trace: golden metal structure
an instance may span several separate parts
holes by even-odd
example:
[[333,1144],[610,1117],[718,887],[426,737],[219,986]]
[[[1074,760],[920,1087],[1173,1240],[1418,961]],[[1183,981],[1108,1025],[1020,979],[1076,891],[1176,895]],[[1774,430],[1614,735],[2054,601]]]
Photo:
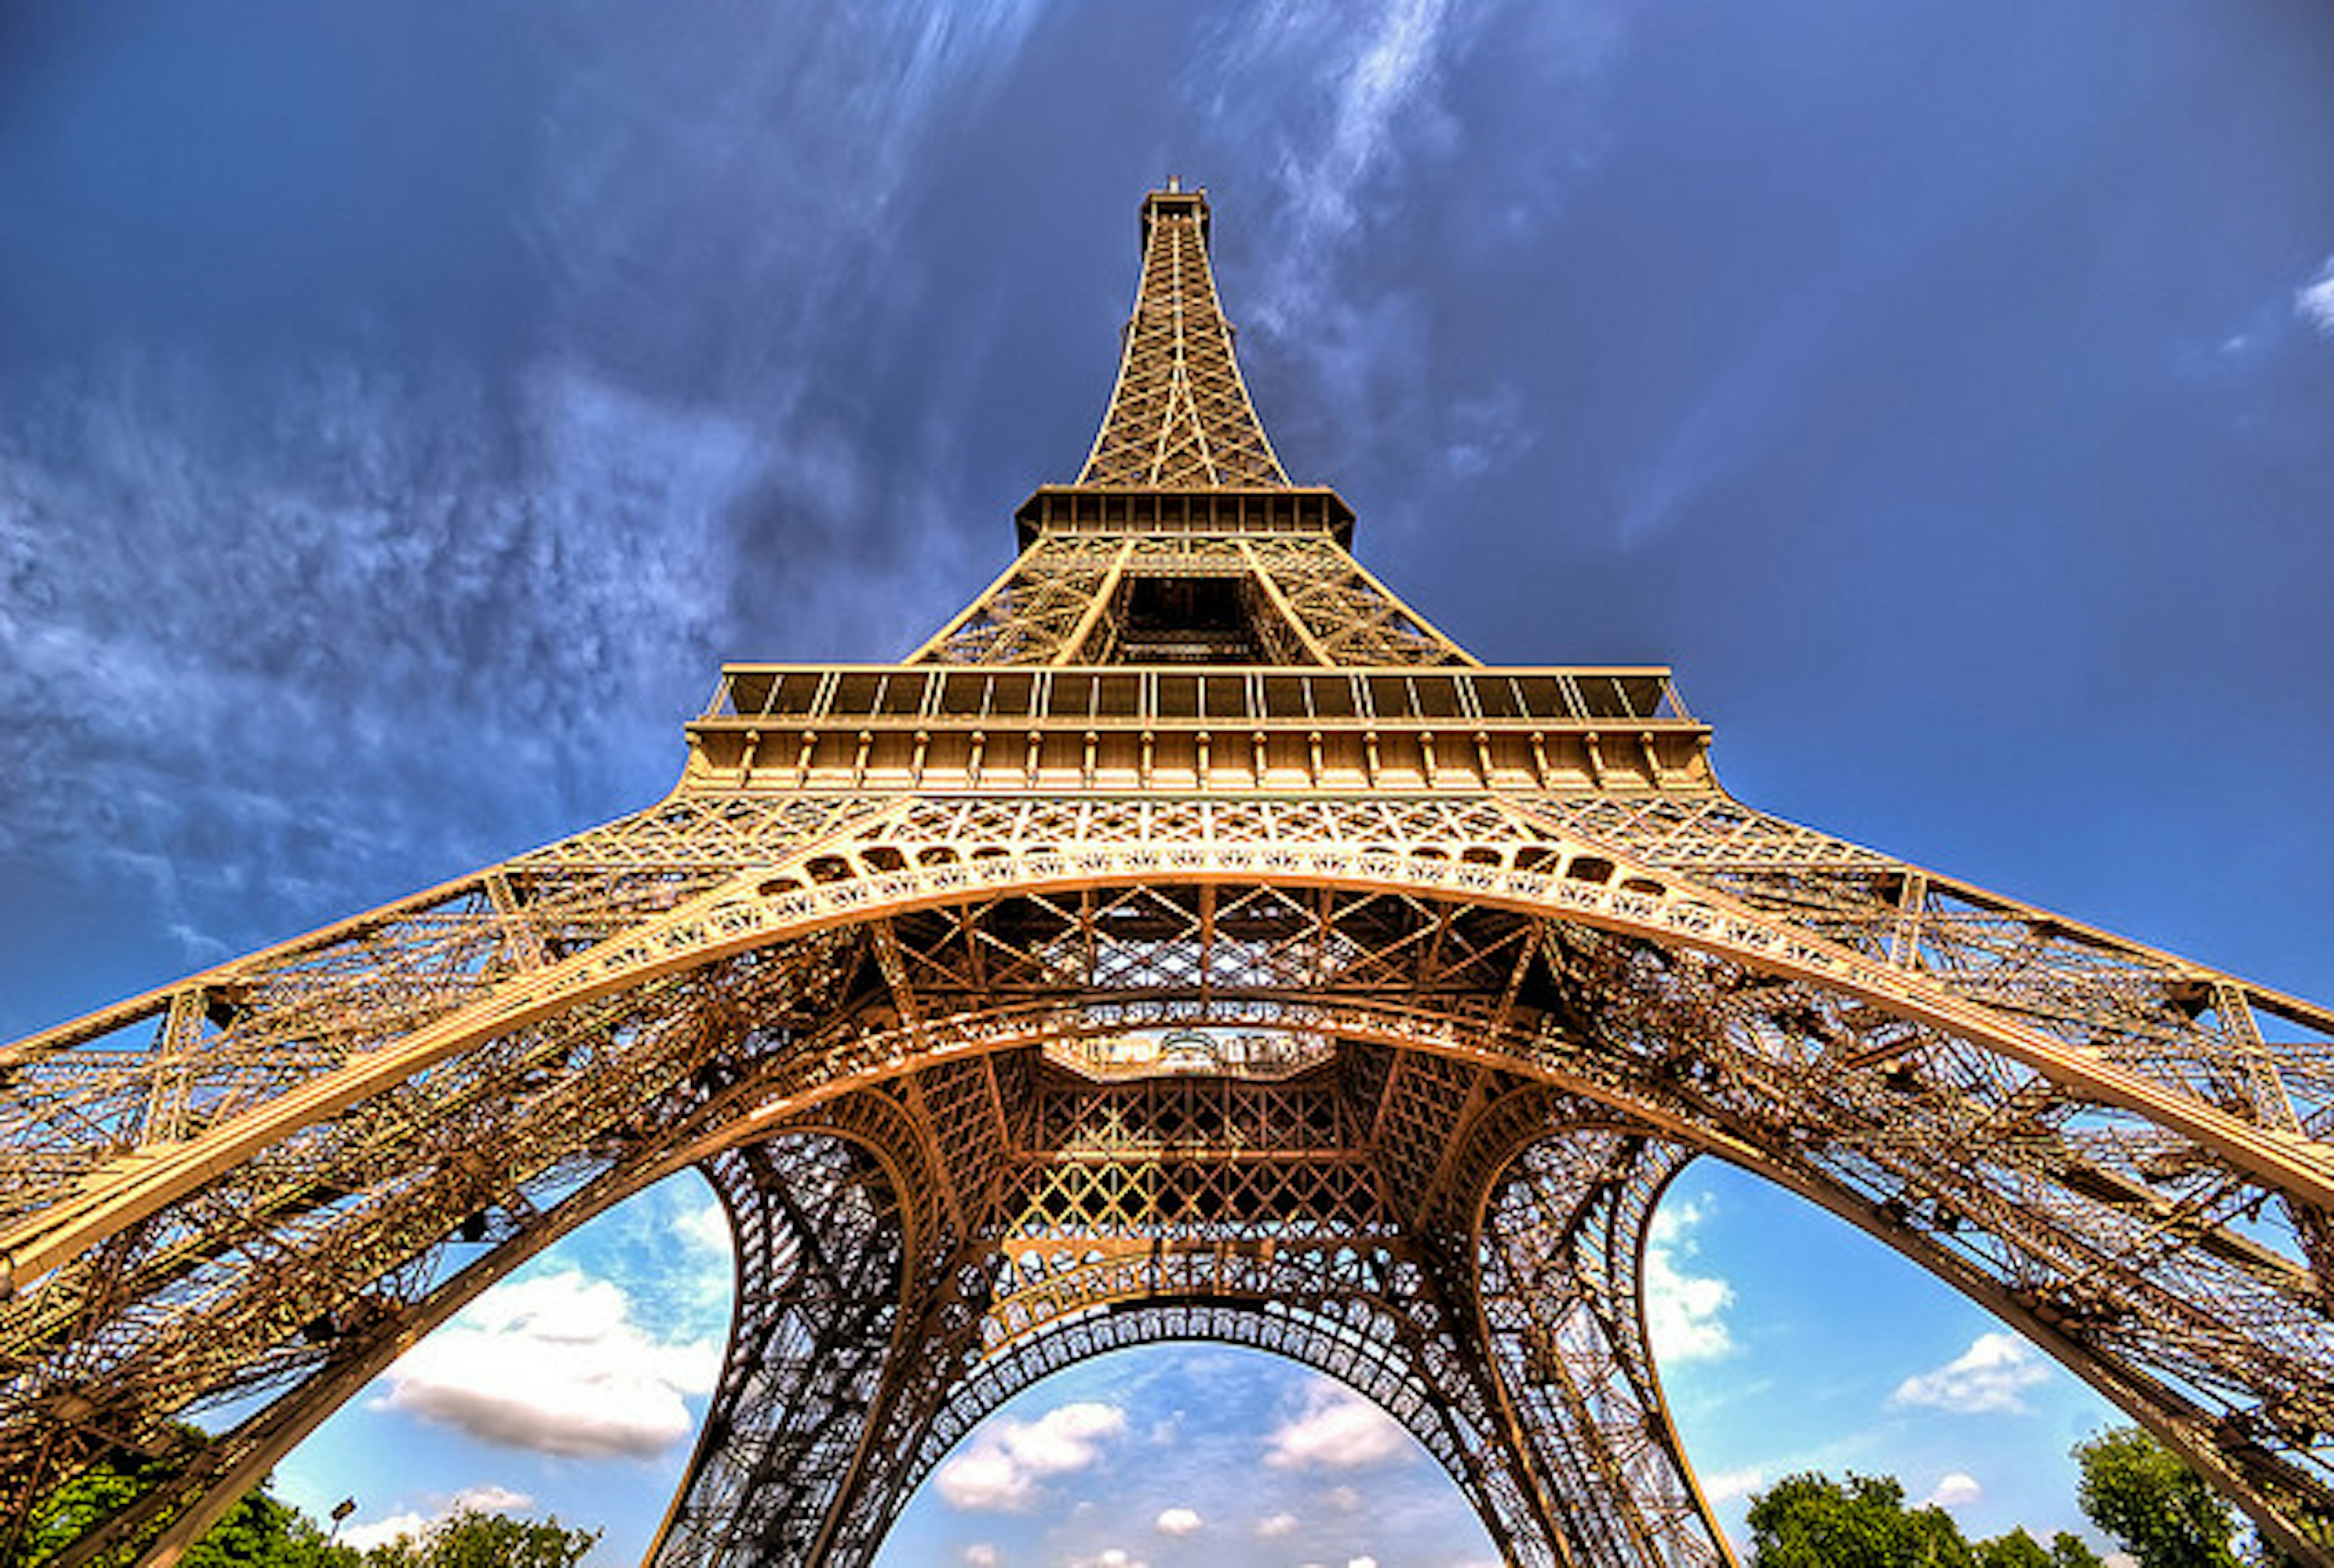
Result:
[[[1265,1347],[1345,1380],[1391,1411],[1448,1470],[1511,1562],[1610,1567],[1729,1563],[1662,1398],[1642,1310],[1646,1230],[1664,1185],[1697,1155],[1753,1170],[1880,1238],[2039,1345],[2198,1466],[2289,1553],[2326,1566],[2334,1402],[2334,1014],[1775,817],[1731,798],[1664,669],[1483,667],[1355,563],[1345,504],[1286,479],[1241,384],[1210,271],[1205,196],[1172,188],[1144,200],[1143,276],[1111,406],[1078,484],[1042,488],[1018,513],[1021,555],[967,611],[898,666],[730,665],[670,796],[643,812],[15,1044],[0,1053],[0,1532],[62,1479],[124,1449],[170,1462],[175,1479],[65,1554],[165,1563],[301,1436],[461,1304],[593,1213],[692,1165],[719,1191],[738,1241],[738,1298],[726,1371],[651,1560],[661,1568],[867,1562],[919,1479],[999,1402],[1056,1368],[1122,1345],[1203,1338]],[[210,1440],[174,1448],[172,1418],[230,1406],[247,1413]]]

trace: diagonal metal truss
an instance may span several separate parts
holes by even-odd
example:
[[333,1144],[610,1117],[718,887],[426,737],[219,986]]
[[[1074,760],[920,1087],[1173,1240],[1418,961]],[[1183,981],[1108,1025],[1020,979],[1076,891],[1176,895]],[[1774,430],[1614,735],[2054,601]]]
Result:
[[1143,265],[1134,312],[1124,331],[1122,363],[1110,404],[1078,484],[1156,491],[1288,486],[1288,482],[1250,402],[1233,352],[1233,332],[1218,302],[1208,252],[1210,216],[1204,194],[1171,187],[1148,197],[1143,207]]
[[[1480,667],[1355,565],[1344,503],[1285,483],[1240,390],[1206,263],[1204,198],[1168,190],[1146,202],[1144,282],[1113,405],[1086,476],[1022,507],[1020,561],[912,660],[891,667],[730,666],[670,797],[633,815],[0,1050],[0,1537],[58,1482],[122,1451],[169,1461],[171,1482],[92,1531],[63,1562],[169,1561],[282,1454],[416,1340],[573,1226],[678,1169],[704,1170],[737,1232],[739,1276],[729,1358],[653,1560],[663,1565],[867,1562],[917,1484],[999,1402],[1059,1367],[1124,1346],[1195,1337],[1256,1346],[1308,1363],[1379,1401],[1442,1463],[1513,1562],[1609,1566],[1728,1562],[1663,1400],[1643,1318],[1643,1254],[1654,1204],[1682,1163],[1709,1154],[1764,1176],[1877,1236],[2023,1333],[2185,1454],[2300,1561],[2334,1564],[2334,1013],[1758,812],[1724,793],[1665,669]],[[188,1447],[171,1421],[224,1412],[223,1431]]]

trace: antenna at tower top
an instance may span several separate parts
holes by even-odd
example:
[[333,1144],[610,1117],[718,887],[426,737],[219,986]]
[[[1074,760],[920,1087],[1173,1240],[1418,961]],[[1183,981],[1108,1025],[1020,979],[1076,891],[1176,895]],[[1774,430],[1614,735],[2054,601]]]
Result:
[[1168,178],[1166,188],[1170,193],[1180,193],[1181,189],[1180,176],[1171,174]]

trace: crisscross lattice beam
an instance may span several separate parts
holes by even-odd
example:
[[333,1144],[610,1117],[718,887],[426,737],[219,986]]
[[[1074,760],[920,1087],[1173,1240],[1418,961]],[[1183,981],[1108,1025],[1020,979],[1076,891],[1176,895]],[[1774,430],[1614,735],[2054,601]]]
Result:
[[1288,481],[1253,409],[1234,355],[1231,327],[1220,309],[1209,261],[1209,211],[1204,195],[1172,189],[1150,193],[1143,207],[1143,257],[1136,305],[1127,327],[1117,381],[1099,433],[1078,482],[1089,486],[1146,488],[1210,488],[1288,486]]

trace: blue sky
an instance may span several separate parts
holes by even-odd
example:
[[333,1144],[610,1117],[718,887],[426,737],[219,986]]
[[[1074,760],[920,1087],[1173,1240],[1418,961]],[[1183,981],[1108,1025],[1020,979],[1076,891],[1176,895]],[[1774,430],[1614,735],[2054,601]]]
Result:
[[[1016,502],[1075,470],[1100,412],[1133,277],[1135,201],[1170,172],[1214,194],[1220,271],[1251,386],[1285,461],[1356,504],[1363,558],[1485,659],[1673,663],[1731,789],[1753,803],[2305,995],[2334,995],[2334,839],[2323,831],[2334,567],[2334,16],[2319,5],[2111,0],[2037,6],[1857,0],[892,6],[410,5],[362,11],[278,3],[220,12],[12,11],[0,29],[0,1026],[6,1037],[643,804],[668,786],[721,658],[892,658],[917,642],[1004,563]],[[1798,1466],[1894,1471],[1980,1529],[2073,1523],[2066,1448],[2105,1413],[1890,1255],[1729,1171],[1686,1175],[1666,1219],[1671,1386],[1700,1468],[1733,1496]],[[1447,1486],[1306,1373],[1209,1351],[1106,1360],[1034,1390],[966,1449],[991,1482],[920,1496],[886,1561],[1036,1563],[1453,1564],[1490,1554]],[[726,1310],[721,1246],[686,1179],[584,1233],[344,1412],[281,1473],[304,1505],[358,1495],[361,1527],[477,1495],[608,1525],[607,1562],[644,1541],[680,1466]],[[567,1407],[550,1344],[581,1355],[595,1422]],[[538,1369],[513,1400],[463,1382],[478,1364]]]

